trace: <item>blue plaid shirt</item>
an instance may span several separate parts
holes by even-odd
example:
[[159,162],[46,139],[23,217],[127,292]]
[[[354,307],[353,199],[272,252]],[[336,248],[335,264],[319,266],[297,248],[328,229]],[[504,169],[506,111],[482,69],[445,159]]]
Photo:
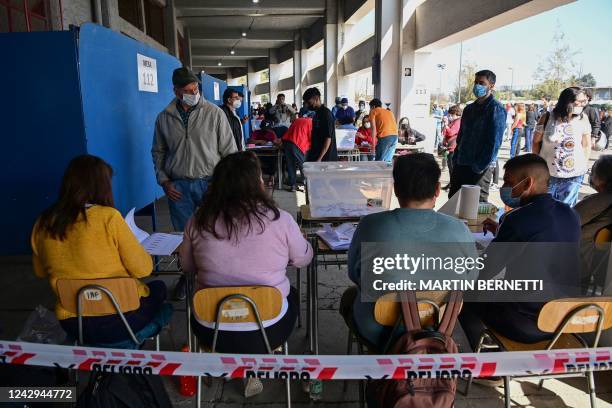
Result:
[[503,139],[503,134],[506,127],[506,109],[491,95],[482,103],[474,102],[466,106],[463,112],[460,129],[457,139],[457,146],[453,156],[454,163],[463,166],[470,166],[474,173],[481,174],[490,166],[496,162],[499,149]]
[[184,110],[182,105],[180,101],[177,99],[176,103],[177,109],[178,112],[181,117],[183,124],[184,128],[187,130],[189,117],[191,113],[197,106],[197,104],[191,107],[186,111]]

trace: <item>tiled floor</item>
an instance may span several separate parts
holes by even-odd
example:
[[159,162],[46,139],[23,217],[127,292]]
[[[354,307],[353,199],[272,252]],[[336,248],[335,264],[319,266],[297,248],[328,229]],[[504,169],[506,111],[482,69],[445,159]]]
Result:
[[[46,281],[39,280],[34,276],[28,257],[0,257],[0,339],[15,340],[27,317],[38,304],[53,310],[54,299]],[[329,267],[319,272],[320,316],[320,349],[323,354],[345,354],[347,332],[343,321],[337,312],[340,297],[343,291],[350,283],[346,275],[346,268]],[[581,379],[568,379],[563,381],[551,380],[545,382],[543,390],[538,391],[534,381],[512,381],[511,394],[514,404],[537,407],[588,407],[588,397],[585,393],[586,383]],[[236,380],[227,382],[216,380],[208,387],[204,387],[202,406],[224,408],[265,406],[269,408],[284,407],[284,384],[266,380],[264,393],[247,400],[242,397],[242,382]],[[314,405],[342,408],[358,406],[358,395],[357,382],[350,382],[345,392],[343,382],[324,382],[323,399]],[[456,407],[492,407],[503,406],[501,397],[503,390],[474,385],[468,397],[457,394]],[[170,328],[162,334],[162,349],[177,350],[186,342],[186,321],[183,302],[174,302],[175,312]],[[596,379],[600,407],[612,407],[612,371],[597,374]],[[291,193],[275,190],[274,197],[280,206],[294,214],[305,199],[303,193]],[[178,395],[177,378],[167,377],[165,381],[175,407],[194,406],[194,398],[184,398]],[[295,330],[290,339],[290,352],[303,354],[307,347],[304,327]],[[292,389],[293,407],[305,407],[313,404],[302,390],[299,383],[294,383]],[[158,205],[160,229],[170,229],[166,204],[162,200]],[[469,351],[463,332],[458,328],[456,338],[462,351]],[[500,206],[498,194],[492,192],[490,200]],[[172,287],[175,277],[161,277]],[[148,220],[140,217],[138,223],[146,229]],[[289,276],[295,285],[295,270],[289,269]],[[448,180],[448,174],[445,170],[442,182],[444,186]],[[508,148],[504,146],[501,157],[507,157]],[[465,384],[461,381],[458,388],[462,390]],[[585,186],[583,193],[589,192],[589,188]]]

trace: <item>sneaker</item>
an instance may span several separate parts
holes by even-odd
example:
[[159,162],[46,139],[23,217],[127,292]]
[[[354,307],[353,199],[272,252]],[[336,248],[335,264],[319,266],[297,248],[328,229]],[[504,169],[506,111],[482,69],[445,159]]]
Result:
[[259,394],[263,391],[263,384],[260,378],[248,378],[245,383],[245,385],[244,394],[245,398],[249,398]]
[[473,382],[477,384],[489,387],[498,387],[502,385],[503,385],[503,378],[501,377],[483,377],[481,378],[475,378],[474,377]]
[[499,191],[499,188],[497,184],[491,184],[489,190],[493,192],[495,192]]
[[289,186],[285,187],[285,190],[289,192],[296,192],[296,187],[295,185],[293,186]]

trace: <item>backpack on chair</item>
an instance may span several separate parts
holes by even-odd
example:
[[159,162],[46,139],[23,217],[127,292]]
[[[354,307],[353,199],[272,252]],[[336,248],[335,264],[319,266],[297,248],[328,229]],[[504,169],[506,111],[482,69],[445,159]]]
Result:
[[[415,292],[400,292],[402,314],[406,332],[399,337],[390,350],[389,354],[434,354],[457,353],[458,349],[456,344],[452,338],[452,334],[462,303],[462,292],[452,292],[441,321],[437,331],[423,330],[421,326]],[[368,393],[373,393],[373,398],[378,401],[378,408],[453,408],[457,383],[457,379],[416,378],[414,379],[390,380],[377,380],[369,385]]]

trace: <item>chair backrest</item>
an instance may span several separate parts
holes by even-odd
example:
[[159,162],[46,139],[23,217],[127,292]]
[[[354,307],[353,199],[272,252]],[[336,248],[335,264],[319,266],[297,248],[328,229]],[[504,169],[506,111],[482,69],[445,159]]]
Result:
[[555,333],[560,330],[564,333],[587,333],[597,331],[601,313],[602,331],[612,327],[612,297],[590,297],[586,298],[568,298],[551,301],[546,303],[541,310],[538,317],[538,327],[542,332]]
[[[437,320],[443,311],[444,305],[449,292],[447,291],[427,291],[425,292],[417,292],[417,299],[420,319],[422,327],[426,327],[437,326],[439,322]],[[401,316],[401,302],[398,293],[390,293],[379,298],[375,304],[374,315],[376,322],[384,326],[393,326],[397,323]]]
[[608,245],[605,244],[610,244],[612,241],[612,226],[608,227],[605,227],[599,230],[595,235],[594,241],[595,245],[600,245],[604,247]]
[[[238,295],[244,296],[254,302],[257,308],[261,321],[270,320],[278,316],[281,311],[283,300],[281,292],[274,287],[262,286],[243,286],[239,287],[219,287],[202,289],[196,292],[193,298],[193,310],[196,317],[200,320],[208,322],[215,322],[217,318],[218,308],[221,302],[229,296]],[[256,316],[251,306],[247,300],[239,298],[234,298],[225,302],[221,311],[220,319],[219,323],[257,323]]]
[[[120,278],[88,279],[59,279],[57,282],[57,291],[60,303],[62,308],[73,314],[77,314],[78,294],[82,287],[89,286],[99,286],[107,289],[113,296],[117,302],[121,312],[125,313],[138,309],[140,305],[140,299],[137,280],[133,278]],[[86,317],[116,314],[117,311],[110,298],[102,290],[95,288],[88,288],[82,291],[81,299],[82,303],[82,316]]]

